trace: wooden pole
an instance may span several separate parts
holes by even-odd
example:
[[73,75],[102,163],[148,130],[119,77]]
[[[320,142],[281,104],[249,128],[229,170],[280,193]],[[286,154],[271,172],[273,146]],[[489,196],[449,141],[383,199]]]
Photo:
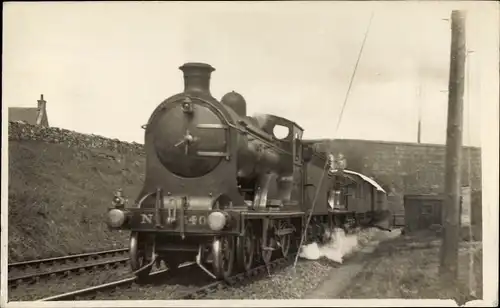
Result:
[[458,274],[458,249],[460,230],[460,198],[461,176],[461,157],[463,110],[464,77],[466,50],[465,45],[466,41],[465,36],[465,12],[461,11],[453,11],[451,15],[451,51],[448,102],[448,114],[445,171],[445,197],[443,209],[443,234],[441,251],[440,274],[447,282],[452,282],[456,281]]
[[[418,100],[418,118],[417,137],[417,143],[420,144],[421,142],[421,128],[422,110],[422,106],[421,87],[422,89],[421,84],[419,84],[418,89],[418,95],[417,93]],[[418,75],[421,76],[421,74]],[[420,80],[418,81],[420,82]]]
[[419,119],[418,124],[417,140],[417,143],[420,144],[421,142],[421,119]]

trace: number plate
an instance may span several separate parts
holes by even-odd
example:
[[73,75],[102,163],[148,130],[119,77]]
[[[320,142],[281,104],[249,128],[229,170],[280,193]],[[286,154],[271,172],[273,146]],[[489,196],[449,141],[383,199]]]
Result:
[[207,224],[207,217],[203,215],[187,215],[184,217],[184,221],[185,225],[202,225],[202,226]]
[[[186,213],[184,217],[184,226],[207,226],[207,216],[202,214],[196,214]],[[155,220],[153,213],[138,213],[135,221],[140,225],[145,226],[150,226],[154,224]],[[181,218],[178,212],[177,213],[175,222],[172,222],[171,218],[168,214],[168,212],[162,212],[161,219],[161,223],[165,226],[174,224],[178,226],[180,225],[180,220]]]

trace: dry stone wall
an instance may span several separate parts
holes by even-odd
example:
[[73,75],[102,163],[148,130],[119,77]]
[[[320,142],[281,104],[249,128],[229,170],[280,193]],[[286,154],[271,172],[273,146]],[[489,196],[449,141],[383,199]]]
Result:
[[111,139],[96,135],[89,135],[55,127],[44,127],[14,122],[9,122],[9,131],[8,129],[9,141],[14,140],[18,141],[25,140],[64,144],[70,147],[75,147],[91,149],[100,149],[122,154],[132,153],[140,155],[144,155],[143,145],[135,142],[131,143],[126,142],[115,139]]

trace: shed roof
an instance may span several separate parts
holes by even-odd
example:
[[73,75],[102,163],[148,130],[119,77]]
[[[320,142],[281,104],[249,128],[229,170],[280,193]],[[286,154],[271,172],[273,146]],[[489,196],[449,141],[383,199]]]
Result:
[[8,115],[9,121],[22,121],[27,123],[28,124],[35,125],[37,124],[38,112],[39,114],[38,108],[26,107],[9,107],[8,111]]

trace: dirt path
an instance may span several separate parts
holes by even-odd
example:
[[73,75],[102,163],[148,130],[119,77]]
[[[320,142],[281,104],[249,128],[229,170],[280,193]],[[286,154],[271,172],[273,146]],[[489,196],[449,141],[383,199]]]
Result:
[[344,264],[338,268],[333,269],[327,279],[315,290],[307,295],[306,299],[330,299],[339,298],[346,299],[395,298],[414,299],[455,299],[459,304],[482,298],[482,242],[461,242],[459,252],[459,281],[454,286],[448,282],[441,282],[438,275],[440,239],[433,235],[420,235],[416,236],[399,236],[371,243],[355,254]]
[[401,234],[400,230],[394,230],[391,232],[386,232],[380,233],[375,237],[361,249],[356,252],[341,265],[337,268],[333,268],[328,278],[323,281],[318,288],[307,294],[306,293],[305,299],[321,299],[336,298],[366,266],[370,257],[377,248],[381,241],[385,241],[399,237]]

